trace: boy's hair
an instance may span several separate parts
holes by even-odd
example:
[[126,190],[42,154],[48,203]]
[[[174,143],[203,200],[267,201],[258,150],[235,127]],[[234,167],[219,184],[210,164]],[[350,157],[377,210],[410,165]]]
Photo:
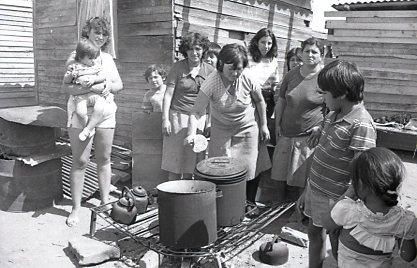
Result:
[[341,60],[335,60],[326,65],[320,72],[318,76],[318,85],[323,91],[327,91],[331,93],[334,98],[346,95],[346,99],[352,102],[359,102],[363,100],[363,94],[365,81],[363,76],[355,64],[347,61]]
[[162,78],[164,80],[165,80],[167,76],[167,72],[165,66],[161,65],[153,64],[149,66],[148,67],[145,72],[144,75],[145,80],[148,82],[148,78],[152,75],[152,73],[156,71]]
[[373,193],[381,198],[387,206],[397,206],[399,193],[398,194],[399,187],[405,176],[405,168],[400,158],[395,153],[388,149],[381,147],[375,147],[363,152],[352,161],[352,183],[356,193],[360,187],[364,187],[372,191]]
[[274,34],[271,29],[265,28],[261,28],[255,35],[251,40],[249,46],[248,50],[251,55],[254,62],[260,62],[260,61],[262,57],[260,50],[259,52],[258,44],[259,40],[264,37],[271,37],[272,41],[272,46],[265,56],[269,58],[273,58],[278,56],[277,52],[278,48],[276,38]]
[[296,56],[301,62],[302,60],[302,51],[301,47],[296,47],[289,50],[286,55],[286,59],[287,69],[290,70],[289,63],[290,63],[290,59],[294,56]]
[[93,17],[89,19],[88,19],[83,27],[81,32],[81,36],[88,39],[90,33],[93,28],[96,33],[100,33],[104,36],[108,37],[106,42],[102,47],[102,49],[105,49],[110,42],[110,30],[109,23],[105,18],[99,17]]
[[314,45],[318,47],[320,52],[323,57],[325,53],[325,48],[323,42],[316,38],[312,37],[309,38],[305,40],[301,43],[301,48],[303,52],[305,48],[308,45],[312,46]]
[[232,64],[235,69],[239,63],[242,63],[244,69],[245,68],[246,68],[248,64],[248,60],[247,51],[245,47],[241,45],[235,43],[233,44],[228,44],[224,46],[223,47],[220,52],[219,55],[217,63],[216,68],[219,72],[223,71],[224,64]]
[[182,37],[181,40],[179,47],[179,52],[185,57],[183,58],[187,58],[187,51],[191,49],[192,49],[192,47],[197,45],[202,47],[203,51],[202,59],[203,58],[204,58],[206,51],[207,53],[208,47],[210,42],[207,37],[199,33],[189,32],[189,33]]
[[207,49],[206,55],[210,56],[214,56],[213,55],[217,57],[218,58],[221,48],[221,46],[216,43],[212,42],[210,42],[208,47],[208,51]]
[[96,46],[88,39],[83,38],[77,43],[76,50],[75,59],[76,61],[80,61],[85,57],[87,56],[91,58],[96,58],[98,55],[100,50],[101,49]]

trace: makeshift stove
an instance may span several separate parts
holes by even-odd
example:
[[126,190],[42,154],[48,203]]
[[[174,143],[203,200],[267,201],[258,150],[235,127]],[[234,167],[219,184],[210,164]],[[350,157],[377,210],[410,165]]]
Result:
[[149,207],[147,212],[139,215],[134,223],[130,225],[126,225],[115,222],[109,215],[111,209],[105,210],[107,204],[91,208],[90,236],[95,236],[97,216],[103,219],[112,226],[130,237],[143,246],[164,256],[168,256],[182,258],[182,267],[187,267],[191,266],[191,262],[197,262],[210,259],[215,261],[222,268],[221,264],[229,261],[240,253],[258,239],[264,235],[261,230],[283,215],[287,211],[294,206],[294,203],[285,203],[283,204],[273,204],[260,209],[262,211],[257,217],[248,217],[254,213],[255,208],[248,210],[242,222],[232,227],[219,227],[217,231],[217,240],[213,243],[207,246],[197,249],[191,249],[175,250],[161,244],[159,240],[158,208],[153,206]]
[[12,212],[33,211],[43,209],[51,206],[62,199],[63,195],[62,189],[61,168],[61,157],[70,154],[70,147],[64,144],[57,143],[55,128],[65,127],[66,112],[61,108],[54,106],[24,106],[26,107],[0,108],[0,210]]

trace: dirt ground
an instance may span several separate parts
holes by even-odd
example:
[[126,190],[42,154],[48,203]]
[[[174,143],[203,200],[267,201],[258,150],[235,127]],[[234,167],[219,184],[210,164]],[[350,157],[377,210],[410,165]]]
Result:
[[[72,228],[66,227],[65,220],[70,210],[70,200],[64,199],[63,201],[50,208],[39,211],[15,213],[0,211],[0,267],[4,268],[11,267],[40,267],[44,268],[67,267],[78,267],[75,257],[70,254],[68,248],[68,241],[79,236],[88,236],[90,221],[90,207],[98,205],[98,199],[91,199],[85,203],[81,213],[81,221],[78,226]],[[260,262],[257,251],[262,243],[271,240],[274,234],[279,233],[281,227],[286,224],[295,229],[303,230],[302,225],[298,224],[290,212],[278,219],[263,230],[264,235],[253,244],[244,248],[242,252],[232,260],[227,263],[226,267],[259,267],[264,268],[273,267]],[[413,160],[411,152],[398,152],[404,161],[408,175],[403,185],[401,199],[402,206],[413,211],[417,214],[417,158]],[[126,239],[119,242],[122,247],[123,260],[108,261],[93,267],[138,267],[140,266],[129,260],[135,261],[147,251],[131,240]],[[308,249],[288,244],[290,254],[289,261],[280,267],[308,267]],[[95,238],[101,241],[115,241],[125,238],[123,234],[112,228],[108,228],[104,221],[99,219],[97,226],[98,231]],[[417,267],[417,260],[407,264],[395,255],[395,267]],[[324,268],[332,268],[337,267],[333,258],[329,255],[325,261]],[[146,265],[142,262],[140,267],[153,267],[158,265]],[[165,267],[174,267],[165,262]]]

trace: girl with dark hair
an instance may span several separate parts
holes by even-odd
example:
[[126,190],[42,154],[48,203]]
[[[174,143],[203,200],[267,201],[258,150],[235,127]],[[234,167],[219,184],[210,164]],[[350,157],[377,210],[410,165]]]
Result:
[[274,34],[271,29],[265,28],[261,28],[250,41],[249,52],[252,57],[253,61],[257,63],[261,62],[264,59],[270,59],[277,58],[277,44],[276,39]]
[[[275,144],[274,123],[272,116],[275,104],[273,99],[275,90],[280,80],[277,56],[277,42],[274,33],[269,28],[261,28],[250,41],[249,50],[250,55],[249,62],[249,67],[247,71],[253,77],[254,81],[258,83],[261,88],[263,97],[266,104],[266,111],[268,128],[272,137],[271,143]],[[268,170],[271,168],[271,162],[272,150],[268,154],[267,143],[265,142],[259,142],[259,155],[257,160],[256,177],[251,183],[247,189],[251,196],[248,200],[255,204],[255,200],[259,183],[262,177],[262,183],[269,187],[270,182]],[[264,199],[262,196],[260,199]]]
[[[163,101],[162,112],[162,131],[164,135],[161,168],[169,172],[169,180],[173,180],[182,178],[187,179],[191,179],[197,160],[197,155],[193,151],[191,147],[184,145],[184,140],[186,136],[190,112],[200,90],[201,84],[205,81],[207,77],[214,69],[211,65],[202,61],[203,57],[208,49],[209,41],[206,36],[199,33],[192,32],[182,37],[179,49],[180,53],[186,58],[174,63],[166,79],[166,88]],[[205,116],[199,121],[198,130],[203,131],[205,123]]]
[[[72,210],[66,221],[67,225],[71,227],[77,225],[79,218],[84,181],[84,175],[88,164],[93,141],[95,145],[95,158],[97,162],[97,172],[100,189],[100,194],[101,204],[105,204],[109,202],[109,197],[111,177],[111,166],[110,157],[116,122],[116,111],[117,107],[113,99],[113,95],[123,89],[123,84],[112,56],[103,50],[109,40],[109,26],[105,19],[99,17],[95,17],[88,20],[82,30],[82,37],[91,41],[96,47],[100,48],[99,55],[94,60],[96,64],[101,65],[104,74],[107,79],[103,82],[95,84],[90,87],[84,87],[80,85],[63,83],[62,88],[68,93],[69,97],[67,105],[68,119],[68,132],[70,140],[72,153],[72,163],[70,177],[72,204]],[[85,127],[76,115],[74,99],[76,96],[90,93],[91,91],[106,97],[107,102],[103,118],[95,127],[95,135],[86,137],[85,141],[79,140],[79,135]],[[73,52],[67,61],[66,66],[74,63],[75,57],[75,52]]]
[[280,80],[278,68],[277,51],[277,44],[275,35],[269,28],[261,28],[251,40],[249,48],[250,57],[249,58],[249,66],[248,70],[256,81],[260,84],[267,107],[267,118],[271,118],[274,110],[274,102],[273,98],[276,87]]
[[404,209],[397,205],[401,184],[405,176],[405,168],[401,160],[394,152],[382,147],[375,147],[361,153],[352,161],[352,183],[354,191],[359,199],[355,200],[346,197],[335,204],[323,223],[323,227],[329,230],[343,227],[339,236],[338,259],[338,267],[344,268],[357,267],[392,267],[392,261],[395,242],[398,241],[398,249],[402,258],[409,262],[415,259],[416,253],[415,237],[417,225],[417,221],[414,213]]
[[[198,120],[205,115],[206,108],[210,105],[211,121],[211,136],[209,144],[209,157],[226,156],[239,159],[246,164],[248,171],[247,178],[248,182],[254,179],[255,175],[256,161],[258,154],[258,149],[259,135],[262,140],[269,140],[269,133],[266,122],[265,103],[263,99],[259,85],[253,81],[244,71],[248,64],[247,52],[244,46],[236,44],[228,44],[223,47],[219,54],[217,65],[217,70],[210,74],[202,86],[195,103],[191,112],[188,130],[188,135],[184,141],[188,144],[192,146],[196,132]],[[259,124],[256,122],[259,117]]]

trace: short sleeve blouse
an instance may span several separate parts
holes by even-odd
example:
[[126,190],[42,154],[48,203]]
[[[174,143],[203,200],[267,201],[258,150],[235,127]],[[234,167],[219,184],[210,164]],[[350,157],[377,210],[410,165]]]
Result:
[[346,198],[336,203],[331,212],[331,216],[335,223],[345,229],[352,229],[349,234],[357,240],[360,244],[369,248],[387,253],[391,253],[394,248],[396,239],[401,239],[410,240],[415,238],[417,224],[416,217],[412,211],[405,210],[399,206],[394,206],[384,215],[381,213],[374,213],[367,208],[364,203],[360,200],[355,201],[349,198]]
[[308,130],[315,126],[319,125],[323,119],[323,115],[321,111],[323,102],[323,96],[318,92],[317,74],[309,78],[306,78],[301,75],[300,67],[296,67],[285,76],[282,82],[279,92],[277,93],[285,102],[285,108],[282,115],[281,122],[282,135],[289,137],[294,137],[302,135],[306,135]]
[[[253,82],[251,78],[245,72],[235,81],[236,94],[230,94],[225,88],[220,75],[216,70],[214,72],[210,74],[201,88],[201,92],[207,96],[210,102],[211,109],[212,123],[219,123],[218,127],[222,127],[226,128],[233,127],[241,127],[255,122],[255,106],[252,100],[251,92],[256,90],[260,91],[259,85]],[[194,107],[193,110],[198,111],[205,107]]]
[[174,90],[171,103],[170,109],[184,113],[188,114],[193,106],[202,83],[206,80],[206,78],[214,69],[212,66],[203,62],[201,63],[199,72],[195,78],[191,77],[190,70],[187,59],[184,59],[179,61],[175,62],[169,73],[167,77],[166,82],[167,87],[174,86]]

